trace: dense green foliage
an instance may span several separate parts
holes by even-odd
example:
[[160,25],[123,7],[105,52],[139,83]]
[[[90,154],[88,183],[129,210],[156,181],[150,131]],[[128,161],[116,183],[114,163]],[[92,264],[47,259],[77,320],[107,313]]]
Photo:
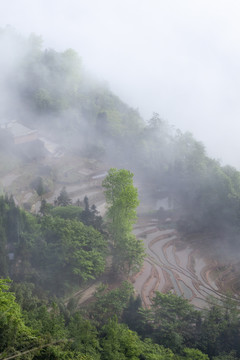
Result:
[[8,282],[10,281],[0,279],[0,340],[0,351],[4,353],[5,349],[10,348],[8,349],[15,348],[20,350],[26,346],[31,345],[31,342],[34,343],[34,337],[32,333],[29,328],[25,326],[21,312],[20,306],[15,302],[15,298],[14,294],[8,291],[9,287]]
[[103,272],[105,261],[106,242],[103,238],[101,234],[91,227],[87,227],[77,220],[66,220],[55,217],[46,216],[41,222],[44,235],[44,239],[36,245],[36,259],[38,268],[44,268],[44,272],[49,273],[49,278],[55,273],[54,280],[58,287],[64,281],[70,282],[76,279],[83,280],[87,280]]
[[80,207],[72,205],[67,205],[69,206],[60,206],[54,207],[48,212],[54,217],[58,217],[62,218],[66,220],[67,219],[71,220],[76,219],[80,220],[83,209]]
[[124,321],[128,324],[131,329],[136,331],[144,337],[149,337],[156,343],[163,345],[180,354],[187,354],[184,349],[187,348],[193,348],[198,349],[209,356],[211,359],[225,353],[228,354],[232,351],[239,357],[240,353],[239,340],[240,318],[240,314],[238,306],[238,302],[227,298],[223,303],[217,303],[210,306],[210,308],[203,311],[198,311],[184,299],[171,294],[163,294],[156,292],[151,309],[142,309],[137,300],[129,302],[129,310],[126,308],[126,315],[123,314]]
[[95,300],[92,309],[90,305],[90,313],[95,322],[99,324],[103,324],[112,317],[117,316],[119,319],[122,315],[124,310],[127,308],[130,298],[133,294],[134,290],[132,284],[126,281],[124,281],[120,286],[115,289],[109,290],[107,286],[102,284],[97,290],[95,294]]
[[[151,360],[205,360],[209,359],[216,360],[238,360],[240,355],[239,341],[240,321],[240,314],[236,304],[227,300],[225,304],[215,305],[202,312],[194,310],[187,301],[174,295],[157,293],[151,310],[138,307],[130,328],[120,320],[124,318],[122,311],[127,311],[137,299],[129,301],[130,287],[126,284],[122,284],[122,289],[111,290],[108,296],[103,288],[97,295],[96,308],[91,307],[90,318],[87,313],[67,305],[52,303],[47,306],[36,297],[31,297],[31,287],[25,285],[16,287],[16,297],[9,290],[8,280],[1,280],[0,285],[0,352],[0,359],[8,359],[11,355],[25,359],[89,359],[110,360],[114,359]],[[134,325],[138,327],[141,323],[138,333],[133,329]],[[114,311],[118,312],[119,320],[115,316]],[[101,311],[104,317],[99,318]],[[21,308],[17,301],[21,303]]]
[[133,187],[133,174],[129,171],[124,169],[118,170],[113,168],[109,170],[108,174],[104,180],[102,185],[105,190],[105,195],[108,206],[107,217],[111,220],[110,225],[110,229],[115,245],[121,237],[126,235],[131,232],[133,223],[136,221],[136,209],[139,204],[137,188]]
[[113,257],[113,263],[116,271],[130,272],[130,270],[135,270],[141,266],[144,258],[144,249],[141,240],[137,239],[132,233],[132,226],[136,218],[136,208],[139,204],[137,189],[133,185],[133,175],[130,171],[123,169],[119,170],[111,168],[108,173],[102,184],[102,185],[105,190],[106,201],[108,206],[107,217],[110,220],[109,225],[109,229],[114,248]]
[[[1,233],[0,244],[2,250],[1,255],[1,275],[4,276],[10,275],[12,279],[24,281],[25,280],[33,282],[39,287],[46,290],[50,290],[52,294],[59,294],[72,286],[94,278],[103,272],[105,267],[105,261],[107,250],[107,243],[102,234],[91,226],[86,226],[73,215],[74,206],[66,207],[64,214],[57,214],[58,207],[56,210],[55,216],[47,215],[40,217],[32,215],[16,207],[12,198],[0,196],[0,208],[1,220],[0,229]],[[81,215],[82,211],[77,206],[77,213]]]

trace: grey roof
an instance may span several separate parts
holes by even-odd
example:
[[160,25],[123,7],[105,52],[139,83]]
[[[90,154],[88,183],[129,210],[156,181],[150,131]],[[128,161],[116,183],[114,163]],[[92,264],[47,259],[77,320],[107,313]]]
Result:
[[15,122],[13,123],[11,123],[11,124],[8,128],[12,135],[15,137],[25,136],[36,132],[36,130],[32,130],[19,123]]

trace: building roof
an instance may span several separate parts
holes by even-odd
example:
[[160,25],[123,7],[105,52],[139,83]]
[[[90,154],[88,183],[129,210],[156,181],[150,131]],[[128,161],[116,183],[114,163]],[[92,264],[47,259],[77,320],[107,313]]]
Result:
[[0,127],[7,130],[11,133],[14,138],[19,137],[26,136],[34,133],[37,131],[26,127],[23,125],[15,121],[11,121],[4,119],[0,119]]
[[13,123],[11,123],[10,126],[7,127],[11,133],[14,137],[19,137],[28,135],[36,132],[36,130],[32,130],[19,123],[15,122]]

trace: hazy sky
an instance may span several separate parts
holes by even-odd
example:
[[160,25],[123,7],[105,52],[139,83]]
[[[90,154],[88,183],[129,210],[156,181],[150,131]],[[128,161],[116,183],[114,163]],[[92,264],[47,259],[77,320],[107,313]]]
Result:
[[210,155],[240,168],[240,70],[240,0],[71,0],[0,0],[0,26],[11,25],[24,35],[29,35],[32,31],[44,38],[44,47],[53,48],[60,51],[71,47],[78,51],[83,60],[85,67],[102,79],[107,81],[111,89],[132,107],[138,108],[144,119],[148,120],[153,112],[158,112],[163,119],[184,131],[190,130],[198,140],[204,142]]

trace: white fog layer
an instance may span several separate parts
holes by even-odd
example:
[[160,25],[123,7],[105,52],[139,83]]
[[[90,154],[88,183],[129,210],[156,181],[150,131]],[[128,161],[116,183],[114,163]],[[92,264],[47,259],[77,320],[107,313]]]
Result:
[[84,66],[102,80],[106,81],[112,90],[131,106],[138,109],[145,120],[149,119],[154,111],[159,113],[160,117],[184,131],[191,131],[196,138],[204,143],[210,156],[214,157],[239,168],[240,164],[239,120],[240,108],[238,97],[240,85],[240,75],[239,71],[240,55],[239,39],[240,35],[240,25],[239,21],[240,5],[239,1],[173,0],[169,1],[157,0],[113,0],[50,0],[11,0],[7,2],[2,0],[0,6],[0,26],[5,27],[8,23],[25,36],[33,32],[37,35],[41,35],[44,41],[44,47],[63,51],[68,48],[74,48],[82,58]]

